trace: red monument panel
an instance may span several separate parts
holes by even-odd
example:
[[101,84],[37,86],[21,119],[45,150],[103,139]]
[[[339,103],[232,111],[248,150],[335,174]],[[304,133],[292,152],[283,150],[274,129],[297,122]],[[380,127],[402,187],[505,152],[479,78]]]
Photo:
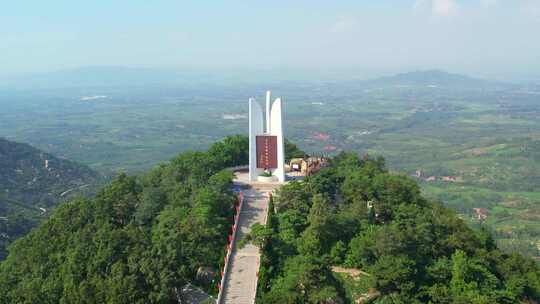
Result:
[[257,168],[268,169],[275,169],[278,167],[277,156],[277,136],[262,135],[264,136],[256,136],[256,146],[257,164]]

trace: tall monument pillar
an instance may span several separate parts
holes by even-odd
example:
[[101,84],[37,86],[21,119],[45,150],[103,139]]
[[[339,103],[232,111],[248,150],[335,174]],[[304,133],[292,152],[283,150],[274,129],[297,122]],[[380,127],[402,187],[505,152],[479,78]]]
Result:
[[266,102],[265,121],[263,121],[263,111],[260,105],[252,98],[249,99],[249,181],[257,181],[261,175],[265,175],[265,172],[271,174],[273,179],[280,182],[285,182],[285,172],[284,165],[285,161],[283,132],[282,115],[282,102],[280,97],[276,99],[271,104],[271,94],[269,90],[266,93]]
[[268,133],[270,129],[271,131],[270,110],[271,112],[271,91],[267,91],[266,94],[266,116],[266,130]]

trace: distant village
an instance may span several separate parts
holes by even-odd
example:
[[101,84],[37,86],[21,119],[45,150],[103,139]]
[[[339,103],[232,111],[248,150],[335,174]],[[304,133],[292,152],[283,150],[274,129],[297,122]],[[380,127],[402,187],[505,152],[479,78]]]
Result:
[[[411,176],[418,179],[422,180],[426,182],[435,182],[439,181],[452,183],[460,181],[459,177],[451,175],[447,176],[436,176],[432,175],[428,176],[425,175],[422,169],[417,169]],[[486,208],[473,208],[473,218],[481,222],[485,221],[488,218],[489,212]]]
[[459,178],[456,176],[451,176],[453,175],[447,176],[425,176],[422,169],[417,169],[414,174],[410,175],[412,176],[419,179],[423,180],[427,182],[443,181],[444,182],[458,182]]

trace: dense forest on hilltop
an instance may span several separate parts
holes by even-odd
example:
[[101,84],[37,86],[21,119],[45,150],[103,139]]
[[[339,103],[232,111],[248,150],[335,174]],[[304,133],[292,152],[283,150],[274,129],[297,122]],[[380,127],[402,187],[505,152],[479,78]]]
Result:
[[49,211],[60,202],[65,201],[77,195],[87,195],[93,193],[103,181],[103,177],[96,172],[85,166],[71,161],[58,158],[25,144],[10,141],[0,138],[0,261],[7,255],[6,246],[15,239],[25,234],[41,220],[49,215]]
[[[352,303],[363,298],[379,303],[537,303],[540,298],[540,269],[533,261],[516,254],[505,254],[498,250],[488,231],[473,231],[450,210],[421,196],[418,185],[411,178],[388,173],[383,160],[343,153],[331,160],[331,166],[301,182],[293,182],[282,187],[270,204],[268,224],[254,226],[248,240],[260,246],[262,250],[258,297],[259,303]],[[179,289],[187,283],[193,283],[210,292],[215,292],[215,283],[196,281],[198,267],[221,268],[228,234],[231,228],[236,197],[232,191],[232,173],[224,168],[247,163],[248,140],[244,136],[233,136],[215,144],[206,152],[186,152],[144,174],[136,176],[119,175],[92,199],[80,198],[59,206],[50,218],[11,246],[9,256],[0,265],[0,303],[178,303]],[[304,153],[288,142],[286,151],[287,157]],[[357,275],[340,272],[335,266]]]
[[246,163],[247,159],[248,143],[245,137],[235,136],[215,144],[206,152],[186,152],[173,159],[169,164],[159,166],[148,173],[140,176],[119,175],[92,199],[77,199],[59,206],[48,220],[12,245],[7,259],[0,264],[0,303],[173,303],[177,301],[178,289],[188,282],[193,282],[199,266],[211,267],[217,270],[222,263],[236,199],[232,191],[232,172],[223,168]]
[[360,303],[433,303],[538,303],[540,299],[540,269],[534,261],[516,254],[506,254],[500,251],[489,233],[485,230],[473,231],[452,211],[435,202],[428,201],[421,196],[419,186],[409,177],[388,173],[382,158],[372,159],[368,157],[361,159],[354,154],[342,153],[333,159],[331,166],[302,182],[293,182],[281,188],[271,204],[267,224],[254,227],[249,238],[263,248],[259,282],[258,303]]

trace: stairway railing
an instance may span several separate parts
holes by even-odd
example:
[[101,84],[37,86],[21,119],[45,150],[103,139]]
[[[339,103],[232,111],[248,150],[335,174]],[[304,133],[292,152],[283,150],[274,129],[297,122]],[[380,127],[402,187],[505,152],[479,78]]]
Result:
[[236,237],[237,230],[244,201],[244,195],[241,191],[238,196],[238,204],[236,207],[236,213],[234,217],[234,223],[232,229],[232,235],[228,235],[227,249],[227,253],[224,259],[224,267],[221,273],[221,280],[218,286],[219,291],[217,299],[216,304],[221,304],[223,299],[224,288],[226,283],[226,280],[228,276],[229,265],[232,253],[235,247]]

